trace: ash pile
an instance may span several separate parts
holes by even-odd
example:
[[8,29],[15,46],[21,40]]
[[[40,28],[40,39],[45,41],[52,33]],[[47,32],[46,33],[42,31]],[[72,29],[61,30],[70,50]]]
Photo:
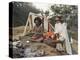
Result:
[[26,36],[23,37],[18,40],[14,40],[13,42],[10,42],[10,48],[13,48],[13,58],[17,58],[28,57],[35,57],[48,56],[56,56],[61,54],[55,50],[57,49],[53,48],[55,47],[50,46],[47,44],[40,42],[32,42],[30,37]]

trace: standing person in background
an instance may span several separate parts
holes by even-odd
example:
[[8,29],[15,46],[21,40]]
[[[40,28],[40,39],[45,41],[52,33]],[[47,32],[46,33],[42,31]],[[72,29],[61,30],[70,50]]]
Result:
[[[72,54],[71,46],[69,40],[67,29],[67,24],[62,21],[62,17],[60,16],[58,16],[54,19],[56,20],[55,29],[55,33],[59,35],[59,36],[58,40],[63,41],[64,41],[64,43],[67,54]],[[57,43],[56,45],[56,49],[61,52],[65,50],[64,49],[61,43]]]

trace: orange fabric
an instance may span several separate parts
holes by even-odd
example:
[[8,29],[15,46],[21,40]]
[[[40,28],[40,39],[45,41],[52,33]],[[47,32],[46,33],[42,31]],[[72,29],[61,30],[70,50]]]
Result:
[[49,36],[52,36],[53,34],[53,32],[47,32],[48,37]]
[[46,38],[47,38],[51,37],[55,34],[52,32],[47,32],[42,35]]

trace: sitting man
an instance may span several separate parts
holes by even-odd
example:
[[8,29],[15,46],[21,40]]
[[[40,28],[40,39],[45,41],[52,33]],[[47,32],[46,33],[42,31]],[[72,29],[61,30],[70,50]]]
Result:
[[36,17],[34,20],[35,25],[33,29],[34,35],[32,37],[33,41],[39,41],[43,40],[43,32],[42,19],[40,17]]
[[[55,33],[58,34],[59,34],[59,39],[57,40],[64,41],[64,44],[67,54],[72,54],[72,52],[69,40],[67,29],[67,24],[64,22],[63,22],[61,18],[63,18],[61,16],[57,16],[55,20],[56,20],[55,29]],[[64,51],[64,48],[63,47],[59,42],[56,46],[57,50],[60,51]]]

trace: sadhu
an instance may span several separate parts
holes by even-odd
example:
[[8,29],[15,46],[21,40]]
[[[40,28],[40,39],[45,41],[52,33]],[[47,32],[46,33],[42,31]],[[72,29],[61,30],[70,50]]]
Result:
[[49,38],[53,40],[53,42],[57,42],[59,41],[56,41],[58,36],[58,34],[55,34],[54,31],[53,32],[48,22],[48,31],[47,32],[43,32],[43,30],[42,21],[40,17],[36,17],[34,20],[35,25],[33,31],[34,32],[35,32],[33,36],[32,35],[32,40],[35,41],[43,41],[48,39]]

